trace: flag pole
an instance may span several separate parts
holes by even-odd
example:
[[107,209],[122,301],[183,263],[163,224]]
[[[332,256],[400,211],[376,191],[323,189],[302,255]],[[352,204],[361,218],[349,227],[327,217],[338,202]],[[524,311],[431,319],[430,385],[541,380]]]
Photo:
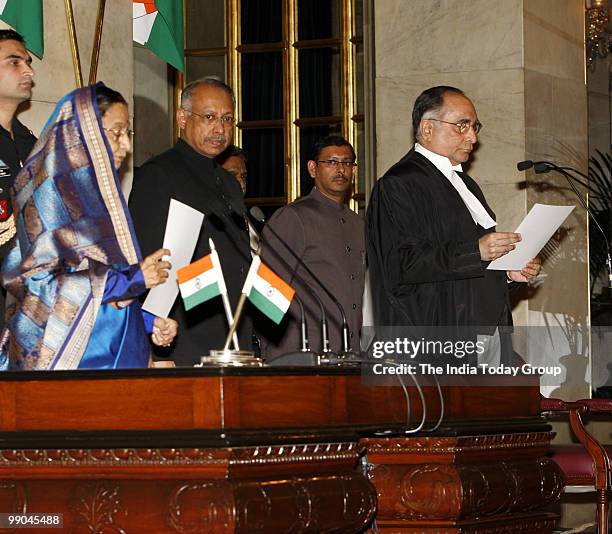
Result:
[[247,297],[245,293],[241,293],[239,301],[236,310],[235,314],[232,320],[230,329],[224,346],[223,351],[227,351],[229,347],[230,341],[232,338],[232,336],[236,337],[236,328],[239,320]]
[[[224,287],[221,293],[226,316],[230,330],[224,350],[228,349],[230,340],[231,340],[233,336],[233,341],[235,350],[240,350],[237,334],[235,333],[236,328],[231,311],[231,307],[226,288]],[[221,278],[223,279],[219,258],[212,238],[209,238],[209,244],[211,251],[212,264],[221,271]],[[222,284],[225,286],[224,279]]]
[[72,5],[72,0],[64,0],[70,44],[75,78],[76,87],[80,89],[83,85],[83,81],[81,69],[77,38]]
[[89,75],[89,84],[95,83],[97,76],[97,70],[99,62],[102,32],[104,19],[106,0],[99,0],[95,34],[92,52]]
[[[237,306],[235,314],[232,321],[232,326],[229,333],[224,346],[223,351],[228,351],[230,341],[232,334],[235,334],[236,326],[241,316],[243,310],[244,304],[247,298],[247,294],[242,290]],[[262,244],[260,240],[256,253],[254,255],[252,264],[247,275],[247,281],[245,281],[245,286],[252,274],[253,269],[256,262],[260,262],[260,258],[259,253],[261,249]],[[255,267],[255,271],[258,269]]]

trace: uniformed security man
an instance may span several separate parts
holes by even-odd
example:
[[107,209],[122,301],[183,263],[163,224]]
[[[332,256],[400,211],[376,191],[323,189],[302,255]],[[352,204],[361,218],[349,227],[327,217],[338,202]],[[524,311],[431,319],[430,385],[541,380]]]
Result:
[[36,139],[31,132],[16,117],[18,106],[31,98],[33,83],[33,70],[31,66],[32,59],[26,50],[22,36],[13,30],[0,30],[0,190],[0,244],[4,246],[15,233],[11,216],[10,189],[13,180],[19,171],[34,145]]

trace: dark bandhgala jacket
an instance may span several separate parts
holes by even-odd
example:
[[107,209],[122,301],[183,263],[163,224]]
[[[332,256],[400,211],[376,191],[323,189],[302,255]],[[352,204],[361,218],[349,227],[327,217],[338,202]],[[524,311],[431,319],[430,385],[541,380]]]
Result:
[[[136,170],[129,205],[133,218],[136,232],[144,257],[162,247],[170,199],[173,198],[203,213],[205,217],[194,255],[193,262],[210,252],[209,237],[213,240],[219,256],[232,308],[235,309],[251,260],[248,235],[244,218],[244,202],[242,192],[236,180],[212,159],[199,154],[180,138],[175,147],[151,159]],[[170,357],[180,366],[189,366],[199,362],[200,356],[207,354],[210,349],[222,349],[228,332],[228,325],[221,298],[216,297],[186,312],[180,294],[169,315],[180,323],[178,336],[170,351],[155,347],[155,356],[160,357]],[[239,325],[239,341],[242,349],[251,349],[252,324],[247,310]]]
[[[315,291],[322,301],[328,316],[331,349],[337,352],[342,349],[341,336],[341,316],[338,308],[313,279],[286,250],[270,231],[270,226],[289,244],[311,270],[340,302],[345,311],[350,332],[350,345],[353,350],[358,351],[362,316],[362,301],[364,282],[365,260],[364,225],[363,220],[345,205],[338,204],[313,188],[311,193],[275,212],[263,231],[264,244],[262,255],[265,262],[294,287],[305,308],[311,349],[316,352],[321,350],[320,309],[316,302],[295,277],[295,272]],[[294,301],[280,325],[264,324],[262,330],[262,354],[270,358],[289,352],[297,351],[300,347],[299,314],[297,302]],[[279,256],[288,261],[289,269],[280,261]]]
[[[505,271],[486,270],[488,263],[480,259],[478,239],[495,228],[486,229],[475,224],[466,206],[447,178],[425,157],[411,150],[378,181],[373,190],[366,217],[366,229],[375,323],[382,326],[417,326],[488,327],[482,333],[492,333],[496,326],[511,325],[511,316]],[[491,215],[495,217],[476,182],[465,173],[458,173],[468,188],[479,200]]]

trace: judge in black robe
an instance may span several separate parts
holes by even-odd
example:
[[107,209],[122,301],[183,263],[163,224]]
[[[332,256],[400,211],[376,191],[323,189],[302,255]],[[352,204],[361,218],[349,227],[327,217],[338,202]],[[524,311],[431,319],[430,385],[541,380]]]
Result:
[[[488,263],[512,250],[520,237],[515,233],[496,232],[495,227],[486,229],[475,221],[462,196],[447,177],[426,157],[413,149],[396,164],[378,181],[373,190],[366,218],[366,235],[375,324],[381,326],[409,326],[477,328],[477,333],[492,335],[498,326],[511,325],[512,319],[508,293],[508,281],[525,282],[536,276],[539,271],[539,260],[532,261],[520,271],[487,270]],[[443,86],[428,89],[417,99],[413,113],[413,124],[418,142],[431,152],[448,159],[452,167],[466,162],[477,140],[477,134],[481,127],[472,102],[458,89]],[[458,176],[491,218],[495,217],[476,182],[465,173],[457,172]]]
[[[367,214],[367,241],[375,324],[386,326],[495,326],[512,324],[505,271],[486,270],[488,263],[480,259],[479,238],[495,229],[487,229],[475,224],[462,199],[446,177],[425,157],[411,150],[378,181],[373,190]],[[493,218],[495,217],[477,184],[465,173],[462,178],[470,191],[477,197]]]

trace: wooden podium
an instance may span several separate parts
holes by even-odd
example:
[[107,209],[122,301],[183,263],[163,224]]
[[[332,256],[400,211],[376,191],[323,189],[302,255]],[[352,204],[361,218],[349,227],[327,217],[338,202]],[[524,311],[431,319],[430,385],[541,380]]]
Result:
[[[471,381],[469,385],[443,388],[444,419],[435,432],[427,432],[439,418],[442,406],[435,386],[423,387],[428,416],[424,431],[405,435],[422,418],[422,405],[415,387],[368,386],[356,369],[322,368],[162,369],[130,371],[47,372],[3,373],[0,377],[0,512],[62,513],[65,532],[186,533],[361,532],[371,527],[373,519],[381,533],[548,533],[557,518],[544,510],[561,496],[562,480],[556,464],[544,457],[551,438],[550,427],[540,418],[538,384],[529,387]],[[406,392],[410,401],[410,422],[407,418]]]

